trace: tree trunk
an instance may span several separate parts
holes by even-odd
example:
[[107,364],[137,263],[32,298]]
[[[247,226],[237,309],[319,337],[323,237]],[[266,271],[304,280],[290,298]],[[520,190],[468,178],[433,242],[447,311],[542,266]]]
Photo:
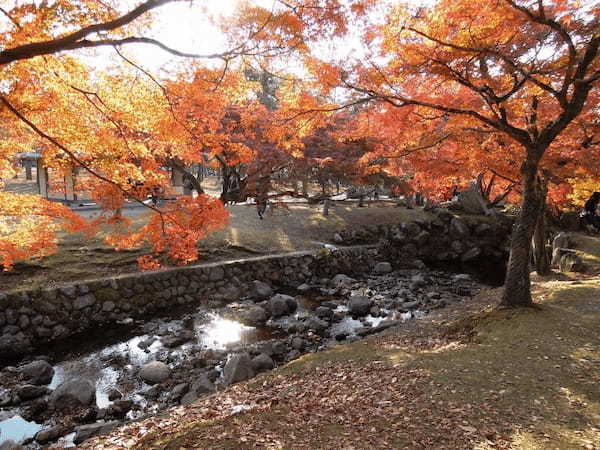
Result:
[[550,259],[546,244],[547,239],[546,226],[546,218],[547,214],[546,201],[547,188],[545,182],[542,185],[542,194],[543,198],[541,204],[539,215],[535,228],[533,239],[533,255],[537,274],[541,276],[545,276],[551,273]]
[[531,243],[540,210],[540,205],[544,201],[543,190],[537,172],[537,162],[528,161],[522,170],[523,182],[523,195],[521,211],[515,223],[511,240],[510,254],[501,306],[516,307],[524,307],[532,305],[530,277]]

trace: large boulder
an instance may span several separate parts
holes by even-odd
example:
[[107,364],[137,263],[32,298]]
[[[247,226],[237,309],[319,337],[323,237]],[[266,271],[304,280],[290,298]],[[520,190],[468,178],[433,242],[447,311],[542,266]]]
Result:
[[487,205],[487,202],[483,197],[477,183],[472,183],[469,187],[458,195],[457,206],[458,208],[468,214],[479,215],[484,215],[488,214],[489,209]]
[[140,378],[144,381],[149,384],[156,384],[161,383],[165,381],[169,378],[170,374],[170,369],[165,363],[158,361],[154,361],[148,363],[141,367],[138,374]]
[[110,405],[107,409],[107,414],[116,418],[123,419],[127,414],[132,409],[134,405],[133,401],[129,400],[117,400]]
[[329,325],[328,322],[325,321],[315,317],[310,317],[312,318],[308,318],[305,322],[305,326],[307,329],[312,330],[318,334],[323,335],[327,329]]
[[50,383],[54,375],[54,369],[49,363],[43,360],[38,360],[27,364],[18,368],[18,372],[20,373],[24,380],[31,384],[38,385],[46,385]]
[[297,304],[296,300],[292,297],[287,295],[281,294],[276,294],[275,296],[271,297],[268,303],[268,307],[271,314],[275,318],[283,316],[294,312],[297,308]]
[[252,294],[254,298],[261,299],[267,299],[273,295],[273,291],[271,287],[267,284],[263,282],[255,279],[252,283]]
[[349,299],[348,307],[350,315],[355,317],[359,317],[367,315],[372,305],[372,302],[370,298],[363,296],[354,296]]
[[334,313],[332,309],[328,307],[322,306],[320,306],[316,308],[315,313],[320,319],[329,320],[332,318]]
[[102,422],[86,425],[78,426],[75,430],[75,436],[73,440],[75,444],[79,444],[92,437],[107,434],[114,430],[121,423],[117,421],[111,422]]
[[292,340],[291,345],[293,349],[301,351],[307,346],[307,341],[299,337],[294,337]]
[[331,281],[331,283],[334,287],[339,288],[349,288],[352,284],[356,282],[356,280],[344,274],[336,274]]
[[0,337],[0,360],[5,358],[8,359],[21,357],[25,354],[29,353],[33,348],[30,340],[22,331],[15,334],[5,334]]
[[61,383],[51,394],[49,398],[49,404],[51,408],[57,410],[76,407],[88,406],[95,402],[96,395],[95,386],[88,380],[81,378],[74,378]]
[[192,385],[192,391],[199,395],[202,394],[211,393],[216,391],[216,388],[214,384],[208,377],[206,374],[202,374]]
[[249,326],[257,327],[261,326],[265,324],[268,318],[268,314],[266,310],[259,306],[253,306],[247,310],[242,313],[241,318],[241,322]]
[[50,428],[42,430],[37,433],[34,438],[38,443],[43,444],[56,440],[65,434],[67,430],[61,425],[57,425]]
[[244,353],[236,354],[231,356],[226,363],[223,370],[223,378],[227,384],[232,384],[238,382],[244,381],[253,377],[255,374],[251,360],[248,354]]
[[386,274],[392,272],[392,267],[391,263],[387,262],[378,262],[374,268],[374,273],[379,274]]
[[188,392],[190,387],[188,383],[180,383],[173,388],[169,394],[169,398],[172,400],[178,400],[182,397]]
[[45,387],[28,384],[26,385],[22,385],[17,388],[17,394],[19,398],[23,401],[31,400],[45,395],[49,393],[49,389]]
[[255,372],[259,373],[262,372],[274,369],[275,364],[271,357],[263,353],[262,353],[252,359],[252,366]]
[[192,390],[188,392],[181,398],[180,403],[180,405],[189,405],[196,401],[198,398],[198,394],[194,391]]

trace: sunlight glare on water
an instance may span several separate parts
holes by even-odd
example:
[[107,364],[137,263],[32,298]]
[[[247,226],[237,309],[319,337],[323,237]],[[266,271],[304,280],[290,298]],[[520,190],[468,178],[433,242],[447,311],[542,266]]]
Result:
[[217,316],[213,316],[213,320],[206,326],[204,338],[205,343],[210,347],[223,348],[228,345],[242,340],[244,333],[254,329],[254,328],[246,326],[238,322],[230,320]]

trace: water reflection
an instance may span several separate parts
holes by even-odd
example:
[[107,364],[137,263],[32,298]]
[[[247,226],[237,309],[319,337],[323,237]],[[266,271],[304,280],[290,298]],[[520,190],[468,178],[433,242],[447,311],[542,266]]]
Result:
[[0,421],[0,444],[8,440],[12,440],[16,442],[21,442],[26,439],[33,437],[36,433],[42,429],[42,426],[36,423],[26,421],[20,415],[16,415],[8,419]]
[[98,408],[104,408],[108,407],[111,402],[108,398],[109,391],[117,386],[117,382],[119,378],[119,372],[111,367],[106,367],[100,372],[96,386],[96,400]]
[[212,318],[211,322],[204,328],[202,338],[202,343],[209,348],[220,349],[225,349],[228,345],[249,339],[253,332],[257,331],[256,328],[246,326],[238,322],[223,318],[215,315]]

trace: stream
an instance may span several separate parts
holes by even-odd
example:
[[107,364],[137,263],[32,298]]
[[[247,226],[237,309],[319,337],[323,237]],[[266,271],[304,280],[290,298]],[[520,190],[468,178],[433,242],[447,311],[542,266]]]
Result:
[[[283,364],[306,353],[319,351],[334,345],[356,341],[367,336],[424,316],[430,311],[474,296],[485,285],[470,275],[428,269],[392,271],[384,266],[379,272],[356,279],[340,274],[331,279],[321,279],[316,283],[295,288],[270,286],[256,281],[253,295],[221,308],[198,307],[194,309],[175,310],[168,316],[137,321],[129,319],[120,325],[91,331],[46,348],[37,356],[0,370],[0,443],[11,440],[33,449],[53,444],[57,448],[69,448],[96,434],[107,432],[122,423],[147,417],[174,406],[191,403],[199,397]],[[91,388],[90,396],[66,408],[61,397],[56,395],[75,378]]]

